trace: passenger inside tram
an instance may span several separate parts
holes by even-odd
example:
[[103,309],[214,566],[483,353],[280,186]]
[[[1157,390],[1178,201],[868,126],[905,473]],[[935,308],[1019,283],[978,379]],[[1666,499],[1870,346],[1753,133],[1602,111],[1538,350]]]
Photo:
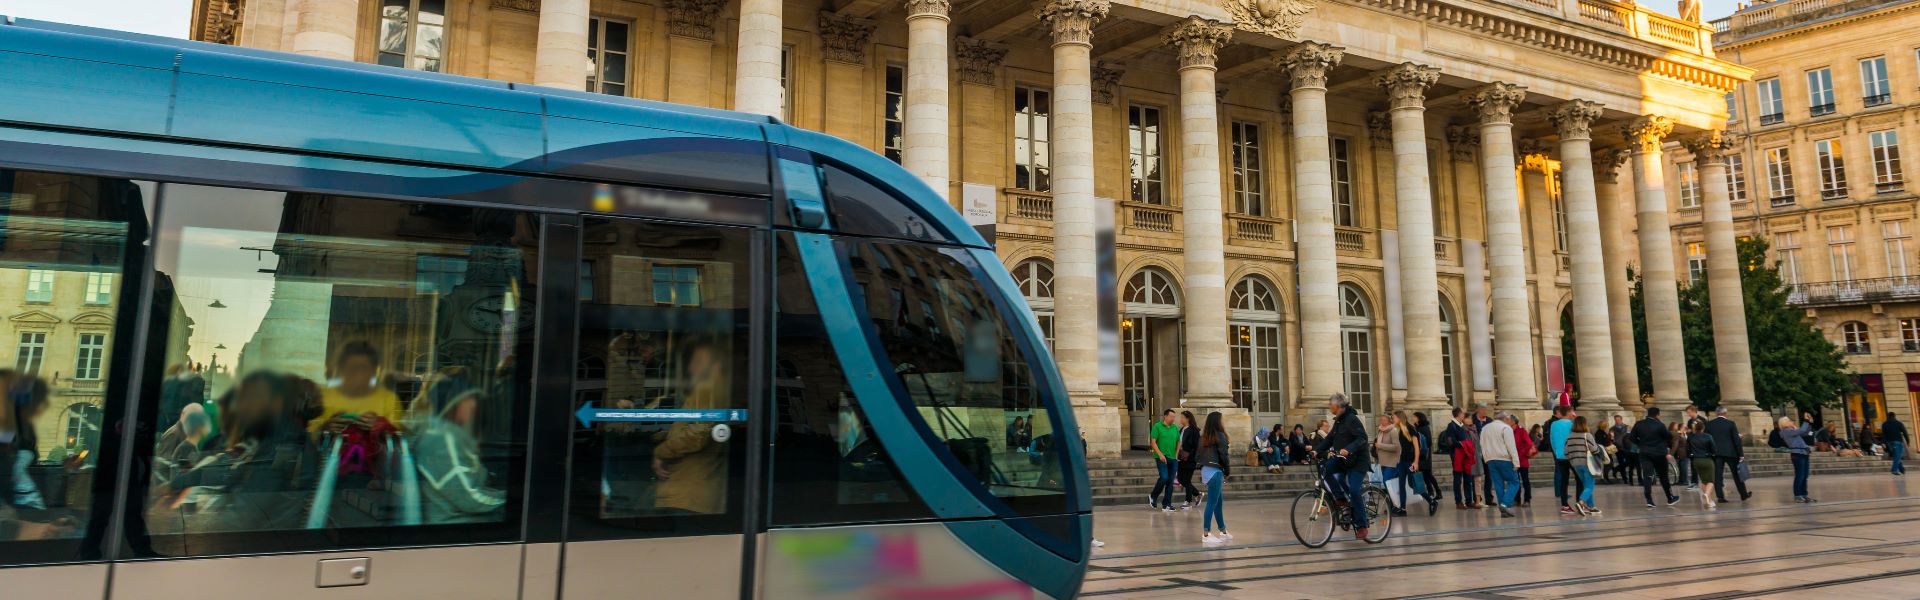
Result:
[[260,370],[246,376],[227,394],[222,411],[223,446],[215,455],[151,490],[155,509],[149,516],[149,527],[200,532],[298,528],[313,486],[318,464],[311,440],[302,427],[318,413],[318,386],[305,378]]
[[482,406],[483,391],[468,377],[464,369],[449,368],[434,376],[427,384],[421,398],[415,400],[414,411],[416,418],[413,430],[419,432],[414,455],[420,479],[418,488],[424,503],[425,522],[436,524],[466,523],[498,520],[497,512],[506,504],[505,491],[488,485],[488,474],[482,460],[474,428],[478,412]]
[[385,427],[399,428],[401,405],[399,396],[381,382],[380,353],[371,343],[361,340],[344,343],[331,362],[332,378],[324,389],[322,397],[322,415],[306,426],[309,431],[323,431],[336,434],[344,433],[349,427],[369,431]]

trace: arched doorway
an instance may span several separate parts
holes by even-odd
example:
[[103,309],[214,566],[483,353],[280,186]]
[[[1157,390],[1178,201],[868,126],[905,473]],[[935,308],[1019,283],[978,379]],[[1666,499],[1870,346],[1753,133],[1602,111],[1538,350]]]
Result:
[[1248,276],[1232,288],[1229,298],[1230,388],[1236,405],[1251,412],[1257,424],[1268,422],[1261,417],[1282,415],[1286,406],[1283,362],[1280,302],[1272,285],[1260,276]]
[[1051,351],[1054,341],[1053,317],[1054,313],[1054,298],[1052,290],[1053,276],[1053,267],[1050,261],[1040,258],[1031,258],[1018,263],[1013,270],[1013,275],[1017,284],[1035,317],[1038,325],[1043,334],[1047,346]]
[[1373,327],[1370,305],[1362,291],[1352,284],[1340,284],[1341,344],[1344,391],[1349,401],[1355,409],[1363,413],[1377,414],[1374,392],[1375,388],[1373,354],[1374,350]]
[[1461,372],[1458,362],[1458,350],[1460,346],[1458,341],[1454,311],[1443,293],[1439,298],[1439,310],[1443,380],[1446,396],[1450,404],[1456,407],[1463,406],[1459,400],[1461,392],[1459,373]]
[[1145,449],[1151,420],[1166,408],[1179,408],[1184,389],[1184,342],[1178,286],[1167,272],[1152,266],[1136,271],[1122,288],[1122,394],[1130,415],[1130,431],[1134,446]]

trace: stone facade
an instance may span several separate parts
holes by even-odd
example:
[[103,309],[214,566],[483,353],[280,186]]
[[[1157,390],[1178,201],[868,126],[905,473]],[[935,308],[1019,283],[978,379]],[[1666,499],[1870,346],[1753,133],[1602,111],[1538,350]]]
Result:
[[[985,189],[994,198],[998,253],[1032,293],[1094,455],[1111,455],[1139,441],[1146,415],[1177,406],[1229,412],[1240,440],[1258,424],[1312,422],[1335,391],[1357,398],[1366,413],[1482,402],[1536,412],[1562,386],[1560,320],[1576,293],[1609,294],[1621,283],[1594,281],[1602,248],[1612,252],[1626,233],[1570,237],[1568,229],[1631,202],[1634,186],[1608,184],[1603,156],[1630,145],[1622,126],[1640,119],[1664,123],[1676,137],[1722,128],[1723,95],[1751,71],[1714,56],[1709,27],[1611,0],[1515,0],[1473,3],[1438,0],[1212,0],[1175,4],[1083,0],[947,2],[769,2],[708,0],[590,1],[586,18],[630,24],[622,77],[626,96],[768,113],[891,155],[956,201]],[[584,56],[605,42],[595,25],[576,43],[559,7],[492,0],[449,0],[436,66],[449,73],[518,82],[540,81],[556,68],[540,57]],[[338,50],[331,29],[300,25],[297,17],[346,0],[249,0],[242,12],[195,16],[234,29],[234,44],[292,51],[299,31],[314,54]],[[365,62],[388,60],[375,33],[395,21],[361,1],[350,56]],[[1104,369],[1096,299],[1112,293],[1120,305],[1120,378]],[[1580,310],[1582,347],[1617,348],[1605,301]],[[1099,290],[1097,225],[1113,222],[1116,290]],[[1634,389],[1615,390],[1625,409],[1640,405]],[[1661,164],[1657,146],[1638,171]],[[1570,173],[1594,182],[1563,186]]]

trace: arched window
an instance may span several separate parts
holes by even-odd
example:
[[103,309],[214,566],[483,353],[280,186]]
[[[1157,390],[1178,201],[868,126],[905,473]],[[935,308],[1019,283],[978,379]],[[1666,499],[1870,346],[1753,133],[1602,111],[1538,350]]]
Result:
[[[1183,344],[1177,332],[1178,327],[1166,328],[1181,316],[1180,300],[1174,280],[1165,271],[1150,267],[1141,269],[1129,278],[1122,290],[1123,318],[1121,322],[1122,346],[1122,391],[1130,410],[1145,411],[1154,398],[1170,401],[1167,397],[1185,389],[1185,376]],[[1164,382],[1157,372],[1157,355],[1173,360],[1181,377],[1178,381]],[[1172,335],[1155,335],[1155,331],[1173,331]]]
[[1018,286],[1033,312],[1049,349],[1053,348],[1054,340],[1053,318],[1054,312],[1054,300],[1052,288],[1053,278],[1053,269],[1050,261],[1039,258],[1031,258],[1023,261],[1016,265],[1012,273]]
[[1171,277],[1164,272],[1154,268],[1146,268],[1139,271],[1128,281],[1124,295],[1124,301],[1133,305],[1154,305],[1176,307],[1180,304],[1177,289]]
[[1460,406],[1457,396],[1458,384],[1458,372],[1454,313],[1447,298],[1441,294],[1438,304],[1441,340],[1441,356],[1443,372],[1443,382],[1448,400],[1455,406]]
[[1230,381],[1232,394],[1237,405],[1253,412],[1256,416],[1281,414],[1285,408],[1280,327],[1281,315],[1277,298],[1272,286],[1256,275],[1241,280],[1231,291],[1229,302]]
[[1850,321],[1842,324],[1843,344],[1844,352],[1848,354],[1871,354],[1870,333],[1867,325],[1858,321]]
[[1344,388],[1348,399],[1357,410],[1369,413],[1376,412],[1373,403],[1373,348],[1371,310],[1363,292],[1351,284],[1341,284],[1340,289],[1341,331],[1344,383]]

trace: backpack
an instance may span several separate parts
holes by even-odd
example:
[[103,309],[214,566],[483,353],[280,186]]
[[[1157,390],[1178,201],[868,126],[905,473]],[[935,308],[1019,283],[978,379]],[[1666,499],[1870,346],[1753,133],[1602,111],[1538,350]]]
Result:
[[1770,448],[1778,449],[1787,447],[1785,442],[1778,429],[1776,429],[1770,432],[1767,443]]
[[1450,427],[1444,430],[1437,443],[1437,448],[1439,452],[1451,454],[1454,450],[1457,442],[1455,433],[1456,429]]

